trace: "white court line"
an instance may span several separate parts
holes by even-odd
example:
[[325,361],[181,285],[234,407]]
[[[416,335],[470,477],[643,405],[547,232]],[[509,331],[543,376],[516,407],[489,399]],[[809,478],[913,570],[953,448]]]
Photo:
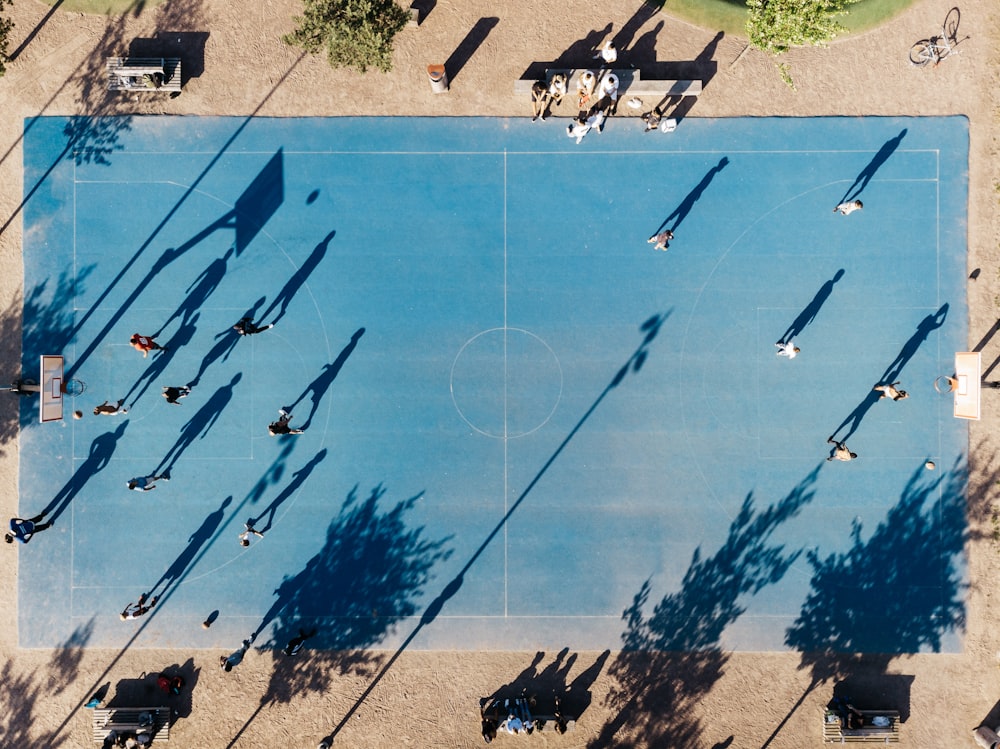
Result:
[[[503,406],[503,503],[504,513],[503,517],[507,517],[509,496],[508,485],[508,362],[507,349],[508,331],[507,327],[508,321],[508,284],[507,267],[508,263],[507,246],[507,181],[508,177],[507,162],[507,155],[504,151],[503,168],[503,193],[502,216],[503,240],[503,321],[504,330],[503,343],[504,385]],[[508,572],[508,560],[509,550],[508,527],[509,523],[504,522],[504,574],[503,578],[504,594],[503,611],[505,619],[508,614],[509,577]]]

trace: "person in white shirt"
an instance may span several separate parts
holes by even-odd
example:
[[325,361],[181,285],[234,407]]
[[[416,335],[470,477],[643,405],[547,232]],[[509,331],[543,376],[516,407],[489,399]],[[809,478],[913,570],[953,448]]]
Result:
[[552,78],[549,88],[549,92],[552,102],[557,105],[561,104],[562,99],[567,93],[567,78],[565,74],[561,73],[555,73]]
[[852,201],[842,202],[833,209],[834,212],[839,212],[845,216],[857,210],[861,210],[863,207],[862,201],[858,200],[854,200]]
[[896,388],[895,386],[899,384],[899,381],[889,384],[876,385],[873,389],[873,391],[882,393],[878,399],[889,397],[896,401],[908,398],[909,397],[907,392]]
[[850,451],[845,442],[835,441],[832,436],[827,439],[827,444],[835,444],[834,453],[825,460],[829,461],[836,460],[846,462],[850,461],[858,457],[856,453]]
[[604,111],[596,110],[589,116],[580,115],[572,124],[567,127],[567,137],[575,137],[578,145],[594,126],[601,133],[605,119]]
[[585,70],[580,74],[577,85],[578,95],[578,108],[582,111],[588,109],[596,88],[596,76],[591,70]]
[[794,346],[794,342],[790,340],[786,343],[780,341],[775,344],[778,349],[776,353],[779,356],[784,356],[792,360],[800,352],[800,348]]
[[616,62],[618,57],[618,53],[613,41],[609,39],[604,44],[593,57],[596,59],[602,59],[603,63],[607,65],[610,65]]

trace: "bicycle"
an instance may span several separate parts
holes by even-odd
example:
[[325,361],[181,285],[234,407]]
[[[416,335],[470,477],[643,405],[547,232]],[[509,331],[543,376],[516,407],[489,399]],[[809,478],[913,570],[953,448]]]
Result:
[[960,10],[955,6],[949,11],[944,22],[941,35],[918,41],[910,48],[909,59],[912,65],[921,67],[933,62],[934,66],[938,65],[942,60],[952,53],[959,42],[957,35],[960,19]]

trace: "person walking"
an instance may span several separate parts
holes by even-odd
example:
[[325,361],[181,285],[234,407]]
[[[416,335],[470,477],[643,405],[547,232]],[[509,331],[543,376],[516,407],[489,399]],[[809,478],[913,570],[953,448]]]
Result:
[[894,386],[900,384],[899,381],[889,384],[877,385],[873,387],[873,391],[880,392],[879,400],[888,397],[892,398],[892,400],[897,401],[908,398],[908,393],[904,390],[898,389]]
[[229,672],[241,663],[252,642],[252,638],[243,640],[241,648],[235,651],[228,656],[220,656],[220,666],[224,671]]
[[253,535],[260,538],[264,538],[264,533],[256,530],[253,527],[253,517],[244,524],[245,528],[244,532],[240,533],[238,537],[240,545],[247,548],[250,544],[249,536]]
[[673,232],[670,230],[665,230],[650,237],[646,242],[654,244],[654,249],[665,251],[669,248],[669,241],[674,238]]
[[863,203],[859,200],[853,200],[840,203],[833,209],[834,213],[839,211],[842,215],[848,215],[852,212],[863,209]]
[[169,404],[180,405],[179,400],[188,396],[192,390],[187,386],[164,386],[162,389],[162,396],[166,399]]
[[305,641],[316,634],[316,630],[315,629],[308,633],[301,629],[299,631],[299,635],[291,639],[285,647],[283,651],[286,656],[295,656],[300,652],[304,645]]
[[155,342],[155,337],[151,336],[145,336],[135,333],[130,337],[130,343],[134,348],[143,353],[143,357],[146,358],[149,351],[154,350],[167,351],[168,349],[160,345]]
[[288,425],[292,415],[283,409],[279,409],[279,420],[271,423],[268,427],[269,434],[272,436],[292,434],[293,435],[302,434],[304,430],[300,429],[291,429]]
[[618,52],[612,40],[608,39],[598,50],[597,53],[593,55],[593,59],[601,59],[604,65],[612,65],[618,60]]
[[159,480],[170,481],[169,473],[165,473],[158,476],[152,475],[141,477],[137,477],[130,479],[127,483],[128,489],[135,491],[145,492],[153,490],[157,488],[154,482]]
[[567,126],[567,137],[576,137],[576,143],[580,144],[585,136],[594,128],[596,127],[599,133],[602,131],[605,118],[604,112],[599,110],[592,110],[591,116],[581,115],[573,121],[573,123]]
[[273,323],[263,326],[258,326],[254,324],[251,317],[244,317],[232,327],[241,336],[254,335],[270,329],[275,325]]
[[788,342],[783,342],[781,341],[774,343],[778,350],[775,355],[787,357],[789,359],[793,359],[802,350],[795,346],[793,341],[789,340]]
[[149,602],[148,606],[145,605],[147,600],[147,593],[142,593],[136,603],[129,603],[121,613],[119,618],[123,621],[139,618],[149,612],[152,607],[156,605],[158,597],[154,596]]
[[107,401],[96,407],[93,410],[94,415],[112,415],[127,414],[129,409],[127,407],[123,407],[124,399],[119,399],[115,405]]
[[7,544],[13,543],[16,539],[19,543],[25,544],[30,541],[34,534],[45,530],[52,526],[52,522],[46,523],[41,523],[46,513],[44,512],[30,519],[11,518],[9,522],[10,532],[4,534],[4,538]]
[[836,442],[832,436],[828,438],[827,443],[835,445],[834,453],[825,460],[829,461],[836,460],[846,462],[856,459],[858,457],[856,453],[850,451],[845,442],[837,441]]

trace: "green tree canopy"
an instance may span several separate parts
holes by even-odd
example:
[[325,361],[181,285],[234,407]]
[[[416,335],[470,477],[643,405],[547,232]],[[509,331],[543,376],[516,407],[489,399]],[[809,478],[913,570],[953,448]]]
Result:
[[294,18],[298,27],[283,38],[286,43],[301,47],[311,53],[317,53],[325,47],[330,65],[335,68],[353,67],[364,73],[370,66],[385,72],[390,71],[394,37],[405,27],[410,15],[394,0],[304,0],[304,16]]
[[[6,71],[6,62],[9,61],[8,50],[9,35],[14,26],[13,21],[5,17],[0,17],[0,76],[4,75]],[[0,12],[7,5],[11,5],[14,0],[0,0]]]
[[859,0],[747,0],[748,14],[746,28],[750,42],[754,47],[776,55],[784,52],[791,48],[809,45],[823,45],[845,30],[836,19],[848,13],[848,6]]

